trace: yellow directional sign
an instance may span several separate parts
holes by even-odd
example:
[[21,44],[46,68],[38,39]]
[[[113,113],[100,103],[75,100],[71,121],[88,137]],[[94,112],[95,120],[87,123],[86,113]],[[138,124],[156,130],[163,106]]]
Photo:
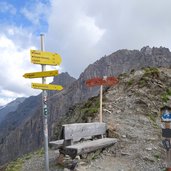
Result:
[[47,90],[62,90],[63,88],[61,85],[57,85],[47,84],[33,83],[32,84],[32,88],[36,89]]
[[23,75],[23,77],[28,78],[39,78],[46,77],[57,76],[58,75],[58,71],[57,70],[53,70],[51,71],[46,71],[40,72],[26,73]]
[[31,60],[32,63],[37,64],[55,65],[53,66],[57,65],[60,65],[62,60],[59,54],[49,52],[34,50],[30,50]]

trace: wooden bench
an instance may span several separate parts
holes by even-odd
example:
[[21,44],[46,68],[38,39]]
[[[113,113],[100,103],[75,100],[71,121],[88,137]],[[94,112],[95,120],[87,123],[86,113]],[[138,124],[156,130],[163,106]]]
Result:
[[49,144],[52,146],[56,146],[60,149],[60,153],[63,153],[64,155],[68,155],[73,159],[78,155],[83,155],[81,154],[89,153],[98,149],[102,149],[106,147],[110,146],[116,143],[117,141],[117,139],[113,138],[104,138],[104,135],[105,137],[107,127],[105,123],[102,123],[96,122],[94,123],[85,123],[67,124],[62,126],[62,140],[52,141]]

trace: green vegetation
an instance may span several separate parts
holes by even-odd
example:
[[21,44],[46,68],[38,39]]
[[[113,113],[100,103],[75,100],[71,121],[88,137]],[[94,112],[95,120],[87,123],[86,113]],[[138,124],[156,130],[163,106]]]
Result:
[[151,78],[159,78],[159,73],[161,72],[157,69],[159,68],[149,67],[151,68],[146,68],[144,69],[144,73],[138,83],[141,88],[147,85],[148,85],[149,80],[151,80]]
[[84,161],[88,163],[89,163],[93,160],[97,159],[101,153],[102,150],[100,149],[98,150],[97,150],[94,152],[93,152],[86,154],[81,155],[81,158],[86,159]]
[[170,88],[166,90],[167,91],[163,93],[161,97],[163,102],[167,103],[168,102],[170,98],[169,98],[171,95],[171,88]]
[[147,77],[142,76],[138,83],[139,88],[143,88],[142,87],[148,86],[148,84],[149,78]]
[[166,89],[168,90],[166,91],[169,96],[171,96],[171,88],[168,88],[170,89]]
[[133,85],[134,81],[133,77],[132,79],[131,79],[126,83],[128,83],[128,87],[129,86]]
[[159,77],[159,72],[158,68],[151,67],[149,68],[145,68],[144,71],[145,71],[143,77],[152,77],[150,76],[155,77]]
[[142,87],[146,85],[147,79],[146,81],[143,77],[139,82],[139,85],[142,86]]
[[34,155],[38,155],[40,157],[44,155],[44,151],[42,147],[41,149],[38,150],[33,153],[31,153],[27,154],[22,157],[17,159],[17,160],[14,161],[9,163],[5,170],[6,171],[20,171],[25,161],[31,159]]
[[167,94],[163,94],[161,97],[163,102],[167,103],[168,99],[169,101],[169,96],[168,98]]
[[41,148],[35,152],[34,152],[33,156],[34,154],[40,157],[42,157],[44,154],[45,153],[44,148]]
[[10,163],[5,170],[6,171],[20,171],[24,162],[24,159],[20,158],[15,161]]
[[98,98],[96,97],[94,97],[88,100],[88,101],[84,103],[82,108],[89,108],[94,107],[99,108],[100,103]]
[[153,156],[158,160],[161,158],[161,154],[158,153]]
[[150,113],[148,114],[147,115],[147,116],[154,128],[158,128],[159,127],[156,122],[156,120],[158,116],[158,115],[154,113]]
[[148,114],[148,118],[153,122],[156,122],[156,117],[152,114]]
[[81,106],[80,111],[81,117],[82,115],[81,119],[85,122],[87,122],[89,117],[93,119],[94,118],[95,118],[97,112],[98,114],[99,106],[100,106],[99,99],[95,97],[94,97],[92,98],[85,103],[83,104],[85,105]]
[[93,114],[98,112],[98,109],[96,108],[83,108],[85,109],[81,109],[81,112],[87,115],[88,116],[94,115]]
[[81,109],[81,112],[83,115],[82,119],[85,121],[87,121],[88,117],[94,118],[95,117],[97,112],[98,112],[98,108],[92,108],[94,107],[90,108],[87,108]]

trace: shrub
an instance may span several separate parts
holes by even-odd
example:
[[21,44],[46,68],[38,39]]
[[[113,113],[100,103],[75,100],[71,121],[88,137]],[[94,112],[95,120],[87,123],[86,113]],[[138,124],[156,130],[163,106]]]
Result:
[[159,77],[159,70],[157,68],[151,67],[149,68],[145,68],[144,71],[145,71],[143,76],[146,77],[151,77],[149,76],[155,77]]
[[129,87],[130,86],[133,84],[134,80],[135,79],[131,79],[127,82]]

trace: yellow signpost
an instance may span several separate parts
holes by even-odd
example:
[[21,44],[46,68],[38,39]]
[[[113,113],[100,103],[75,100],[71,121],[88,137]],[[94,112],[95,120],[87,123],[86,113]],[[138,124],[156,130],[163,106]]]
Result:
[[56,70],[52,70],[54,71],[46,71],[40,72],[26,73],[22,76],[25,78],[31,78],[29,79],[34,78],[39,78],[46,77],[57,76],[58,75],[58,71]]
[[57,91],[63,90],[63,86],[59,85],[46,84],[46,77],[54,76],[58,75],[58,70],[46,71],[46,65],[51,65],[53,66],[60,65],[62,60],[59,54],[55,53],[47,52],[44,51],[44,35],[42,34],[40,35],[41,41],[41,51],[39,50],[30,50],[31,62],[34,64],[41,64],[42,70],[42,72],[25,73],[23,76],[23,77],[28,78],[42,78],[42,84],[38,83],[32,83],[32,88],[37,89],[41,89],[42,91],[42,105],[43,111],[42,109],[43,115],[43,123],[44,141],[45,159],[45,170],[48,171],[49,171],[49,163],[48,144],[48,117],[47,98],[47,94],[48,94],[46,90],[59,90]]
[[32,84],[32,88],[36,89],[47,90],[59,90],[59,91],[63,89],[64,88],[60,85],[47,84],[33,83]]
[[56,65],[60,65],[62,60],[59,54],[55,53],[48,52],[36,50],[30,50],[31,60],[32,63],[34,64],[38,64],[51,65],[55,66]]

